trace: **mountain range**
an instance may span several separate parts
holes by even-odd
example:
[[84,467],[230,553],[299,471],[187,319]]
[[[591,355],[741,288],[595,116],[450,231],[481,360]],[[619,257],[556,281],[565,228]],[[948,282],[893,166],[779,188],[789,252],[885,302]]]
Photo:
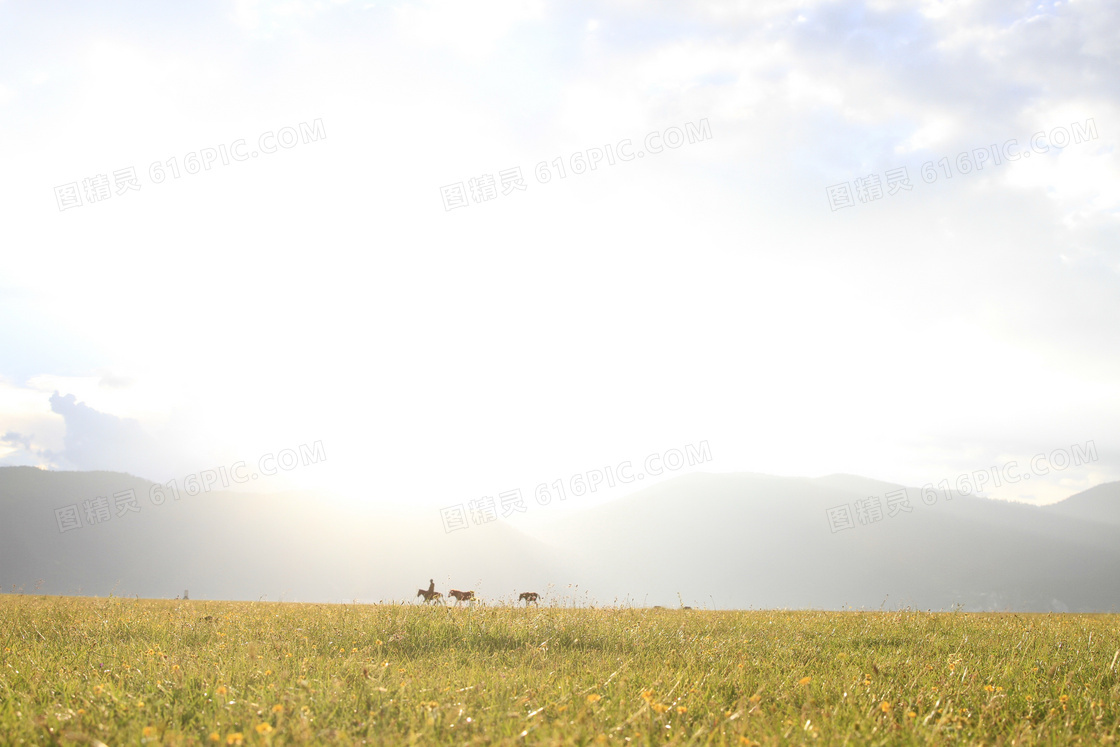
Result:
[[[597,507],[564,512],[531,535],[501,520],[446,534],[434,512],[352,510],[309,493],[268,494],[213,491],[152,503],[151,481],[115,472],[56,472],[27,467],[0,467],[0,590],[28,593],[173,597],[189,591],[191,598],[308,601],[407,601],[433,577],[439,588],[475,589],[483,600],[513,599],[520,590],[541,591],[546,602],[742,608],[893,609],[897,608],[1038,611],[1114,611],[1120,608],[1120,482],[1103,484],[1045,507],[953,494],[923,495],[919,490],[849,475],[797,479],[748,473],[682,475]],[[88,513],[86,503],[102,495],[108,499],[108,511]],[[112,498],[134,492],[136,503]]]

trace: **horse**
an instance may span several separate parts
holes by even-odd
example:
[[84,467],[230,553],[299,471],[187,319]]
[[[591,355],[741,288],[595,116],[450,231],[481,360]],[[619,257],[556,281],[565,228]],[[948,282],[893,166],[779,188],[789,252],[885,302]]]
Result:
[[470,603],[476,600],[474,591],[462,591],[453,589],[449,591],[449,596],[456,599],[456,605],[464,601]]
[[539,594],[535,592],[522,592],[519,597],[519,601],[525,601],[527,606],[529,602],[539,605],[538,598],[539,600]]
[[426,590],[424,589],[418,589],[417,596],[424,597],[424,603],[428,603],[434,600],[442,600],[442,594],[431,589]]

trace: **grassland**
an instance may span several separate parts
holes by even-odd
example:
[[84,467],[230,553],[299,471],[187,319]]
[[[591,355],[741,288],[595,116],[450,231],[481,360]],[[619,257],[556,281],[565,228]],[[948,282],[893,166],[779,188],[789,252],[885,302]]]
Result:
[[1120,616],[879,612],[718,612],[686,610],[330,605],[65,598],[0,595],[0,744],[489,744],[1101,744],[1116,739]]

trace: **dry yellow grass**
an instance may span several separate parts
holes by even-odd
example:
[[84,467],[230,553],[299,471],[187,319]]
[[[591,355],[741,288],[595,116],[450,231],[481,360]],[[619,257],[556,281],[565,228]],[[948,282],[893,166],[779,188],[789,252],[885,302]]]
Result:
[[0,744],[426,744],[653,744],[1007,744],[1108,743],[1117,736],[1117,661],[1120,644],[1118,616],[821,612],[713,612],[680,610],[323,605],[0,596]]

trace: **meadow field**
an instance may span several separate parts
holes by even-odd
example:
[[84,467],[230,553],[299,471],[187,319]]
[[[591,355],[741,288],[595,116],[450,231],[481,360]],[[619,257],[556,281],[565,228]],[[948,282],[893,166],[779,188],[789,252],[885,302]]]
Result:
[[334,605],[147,600],[0,595],[0,743],[53,745],[522,744],[1103,744],[1116,739],[1120,616],[890,612],[807,612],[496,606]]

